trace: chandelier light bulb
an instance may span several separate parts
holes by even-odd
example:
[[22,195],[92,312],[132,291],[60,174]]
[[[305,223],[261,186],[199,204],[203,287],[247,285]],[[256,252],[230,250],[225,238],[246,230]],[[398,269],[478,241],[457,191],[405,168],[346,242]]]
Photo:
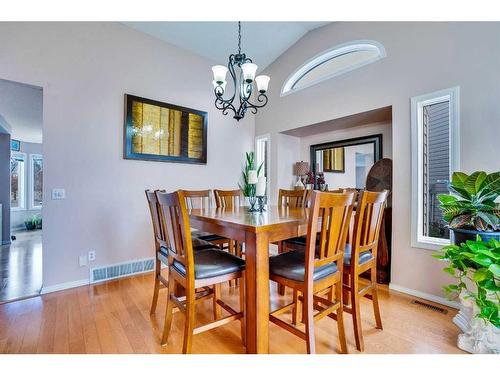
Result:
[[256,72],[258,67],[256,64],[252,63],[245,63],[241,65],[244,80],[248,83],[250,83],[254,80]]
[[228,69],[227,67],[220,65],[215,65],[217,66],[213,66],[212,69],[214,77],[214,81],[215,81],[219,84],[221,84],[226,81],[226,76]]
[[264,93],[268,90],[268,86],[270,79],[270,77],[266,75],[260,75],[255,78],[255,79],[257,86],[257,88],[260,93]]

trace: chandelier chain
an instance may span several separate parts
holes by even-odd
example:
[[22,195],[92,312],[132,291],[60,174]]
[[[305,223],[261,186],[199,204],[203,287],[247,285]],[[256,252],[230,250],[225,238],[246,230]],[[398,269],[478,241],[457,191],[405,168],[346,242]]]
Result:
[[238,54],[241,54],[241,23],[242,22],[238,21]]

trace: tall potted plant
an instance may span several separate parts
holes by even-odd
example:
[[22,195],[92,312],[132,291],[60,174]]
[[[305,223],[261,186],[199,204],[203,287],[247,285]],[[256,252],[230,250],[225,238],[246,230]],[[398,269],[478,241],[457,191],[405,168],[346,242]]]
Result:
[[455,278],[456,282],[444,287],[445,292],[450,296],[459,296],[462,306],[459,313],[453,320],[464,332],[458,336],[458,347],[472,353],[500,353],[500,241],[491,238],[488,242],[483,242],[478,234],[476,240],[468,240],[458,245],[454,244],[446,246],[433,256],[449,263],[443,270]]
[[449,185],[450,194],[442,194],[438,196],[443,214],[443,219],[447,222],[449,227],[453,234],[452,239],[454,244],[459,244],[468,240],[474,240],[478,234],[485,242],[492,238],[500,241],[500,204],[496,202],[500,194],[500,172],[488,174],[479,170],[469,175],[461,172],[457,172],[453,173],[451,182]]

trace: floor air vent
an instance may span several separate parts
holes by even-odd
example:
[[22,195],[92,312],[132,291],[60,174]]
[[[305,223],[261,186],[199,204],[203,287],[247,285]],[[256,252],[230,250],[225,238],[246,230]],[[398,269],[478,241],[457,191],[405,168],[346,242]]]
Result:
[[412,300],[411,303],[418,306],[423,307],[430,310],[438,312],[442,314],[447,314],[448,312],[448,310],[431,304],[417,300]]
[[115,279],[126,276],[136,274],[152,271],[155,266],[155,262],[153,257],[146,259],[117,264],[96,268],[90,269],[90,278],[92,283]]

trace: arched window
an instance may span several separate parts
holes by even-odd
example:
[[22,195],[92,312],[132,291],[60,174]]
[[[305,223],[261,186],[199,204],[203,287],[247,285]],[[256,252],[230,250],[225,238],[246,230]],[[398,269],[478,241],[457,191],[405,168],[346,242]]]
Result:
[[336,46],[315,56],[300,67],[292,74],[288,78],[285,82],[280,95],[283,96],[326,80],[376,61],[386,56],[384,47],[376,41],[364,40],[362,41],[355,41]]

